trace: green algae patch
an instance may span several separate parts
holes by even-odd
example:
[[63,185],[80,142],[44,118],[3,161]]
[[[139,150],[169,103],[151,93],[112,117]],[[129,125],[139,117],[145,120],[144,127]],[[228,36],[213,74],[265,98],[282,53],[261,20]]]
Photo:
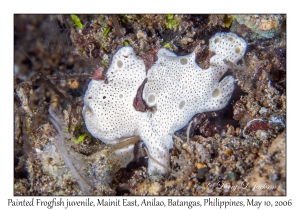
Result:
[[170,29],[174,29],[176,30],[179,24],[177,20],[174,19],[174,14],[168,14],[167,16],[168,22],[166,24],[166,28]]
[[106,36],[107,36],[110,30],[110,27],[105,27],[103,31],[103,35]]
[[171,47],[170,43],[166,43],[163,47],[167,49],[171,49]]
[[74,23],[74,25],[80,29],[84,28],[83,27],[83,26],[78,16],[77,16],[73,14],[71,14],[71,17]]
[[105,67],[106,68],[108,68],[108,58],[104,58],[101,62]]
[[234,19],[234,17],[232,16],[229,17],[228,15],[225,15],[224,20],[224,26],[227,28],[229,28],[231,25]]
[[86,136],[87,137],[92,137],[88,134],[83,134],[79,136],[78,139],[74,140],[72,140],[73,142],[77,144],[82,143]]

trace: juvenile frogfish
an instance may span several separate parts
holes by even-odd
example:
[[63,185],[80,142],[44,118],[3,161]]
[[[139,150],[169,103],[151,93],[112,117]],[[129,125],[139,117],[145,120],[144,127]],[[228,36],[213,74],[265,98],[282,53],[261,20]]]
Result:
[[[148,171],[150,175],[166,173],[170,163],[169,151],[173,146],[173,141],[170,135],[182,128],[190,121],[195,114],[209,111],[220,110],[226,106],[234,89],[234,76],[226,76],[220,81],[221,77],[226,73],[228,66],[223,62],[224,58],[234,64],[243,57],[248,44],[234,33],[216,33],[209,41],[209,50],[215,53],[210,59],[210,67],[204,70],[199,67],[195,60],[196,56],[195,51],[185,56],[179,56],[164,48],[160,49],[157,54],[158,59],[146,73],[146,68],[142,59],[138,58],[131,47],[124,47],[118,50],[114,56],[106,74],[106,80],[91,80],[86,91],[84,98],[83,116],[88,130],[95,137],[109,145],[119,145],[128,137],[139,137],[145,144],[151,157],[148,161]],[[116,152],[116,156],[120,159],[121,164],[124,168],[133,158],[133,144],[124,147]],[[142,96],[148,108],[145,112],[137,111],[132,104],[139,88],[146,78],[144,86]]]

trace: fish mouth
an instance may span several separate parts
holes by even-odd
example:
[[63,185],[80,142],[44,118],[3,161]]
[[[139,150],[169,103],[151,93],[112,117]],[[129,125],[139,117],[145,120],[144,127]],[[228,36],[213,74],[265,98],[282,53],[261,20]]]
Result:
[[91,113],[92,115],[93,112],[89,104],[85,104],[87,105],[84,105],[82,112],[83,117],[85,117],[87,113]]

